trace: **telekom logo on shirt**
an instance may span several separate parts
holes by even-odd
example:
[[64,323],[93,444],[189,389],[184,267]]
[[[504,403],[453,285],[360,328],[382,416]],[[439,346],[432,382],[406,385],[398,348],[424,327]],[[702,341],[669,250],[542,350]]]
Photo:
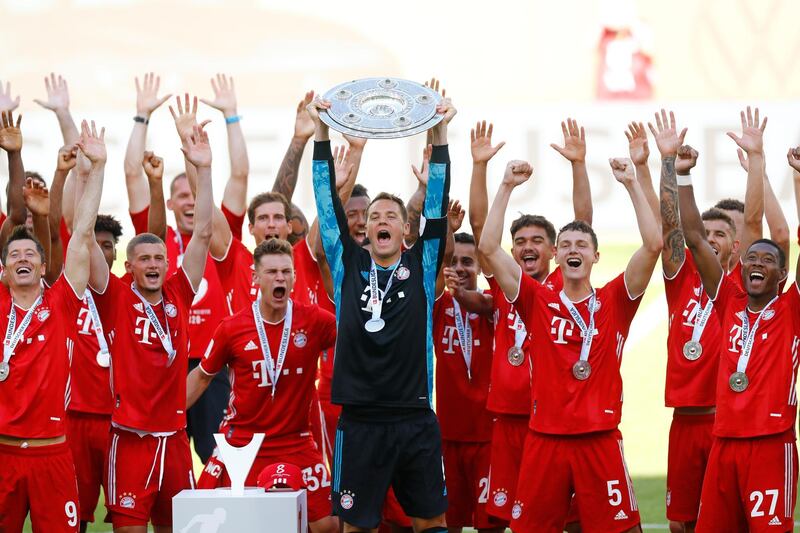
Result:
[[77,324],[79,328],[79,334],[89,335],[93,334],[92,327],[92,321],[91,314],[87,307],[82,307],[79,311],[77,320]]
[[729,345],[728,349],[730,352],[737,353],[740,351],[742,342],[742,325],[734,324],[731,329],[729,333]]
[[687,304],[687,305],[682,314],[684,318],[683,325],[692,327],[696,320],[698,314],[701,309],[700,300],[690,299]]
[[575,326],[574,322],[570,319],[554,316],[553,317],[551,323],[551,333],[554,337],[554,343],[559,344],[567,344],[566,337],[570,337],[573,335]]
[[448,325],[446,325],[443,332],[444,337],[442,338],[442,342],[446,347],[443,353],[450,354],[454,354],[455,352],[453,348],[454,344],[454,339],[456,338],[457,332],[455,327]]
[[152,343],[149,338],[157,338],[157,334],[153,332],[152,325],[150,321],[147,317],[140,316],[136,318],[136,326],[134,333],[142,336],[139,340],[140,343],[151,345]]

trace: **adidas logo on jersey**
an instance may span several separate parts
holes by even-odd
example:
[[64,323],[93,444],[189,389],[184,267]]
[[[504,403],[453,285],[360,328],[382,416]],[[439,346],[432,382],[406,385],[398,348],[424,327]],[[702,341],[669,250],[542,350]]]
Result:
[[559,303],[551,302],[549,303],[548,302],[548,307],[549,307],[555,310],[555,311],[559,311],[560,309]]
[[779,520],[777,516],[775,516],[769,521],[768,525],[771,526],[781,526],[782,524],[780,520]]
[[250,351],[257,350],[258,348],[256,344],[255,344],[253,340],[251,340],[244,346],[244,351]]
[[134,309],[141,313],[143,313],[144,312],[142,303],[140,302],[133,304]]
[[624,520],[628,519],[628,517],[624,512],[623,510],[620,510],[616,515],[614,518],[615,521],[620,520]]

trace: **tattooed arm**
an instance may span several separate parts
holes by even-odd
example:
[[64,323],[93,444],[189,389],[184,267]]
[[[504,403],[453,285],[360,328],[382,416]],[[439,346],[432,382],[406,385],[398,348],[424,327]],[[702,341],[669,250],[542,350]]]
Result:
[[283,159],[272,187],[272,191],[282,193],[290,203],[296,187],[300,164],[306,144],[315,131],[314,124],[306,110],[306,106],[310,104],[314,97],[313,91],[305,94],[304,98],[297,105],[294,134],[286,153]]

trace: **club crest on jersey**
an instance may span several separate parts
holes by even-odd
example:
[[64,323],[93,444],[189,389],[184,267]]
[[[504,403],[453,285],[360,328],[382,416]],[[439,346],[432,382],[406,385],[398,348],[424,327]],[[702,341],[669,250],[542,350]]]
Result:
[[295,347],[299,348],[303,348],[307,343],[307,336],[304,331],[299,331],[295,333],[293,341]]
[[403,266],[399,266],[401,267],[398,267],[395,274],[398,280],[404,280],[409,278],[410,274],[410,270]]
[[340,504],[343,509],[348,510],[352,508],[354,504],[354,495],[348,491],[344,491],[340,498]]
[[135,506],[136,495],[128,492],[124,492],[121,497],[119,505],[123,508],[129,509],[133,509]]
[[513,505],[511,513],[512,519],[516,520],[519,519],[522,513],[522,505],[517,500]]
[[503,488],[496,490],[493,496],[493,504],[497,507],[502,507],[506,504],[508,500],[507,493]]
[[764,320],[768,320],[774,317],[775,315],[775,310],[771,309],[766,310],[762,315]]
[[595,302],[593,311],[596,312],[600,310],[601,306],[601,302],[599,299],[595,299]]
[[171,303],[167,303],[164,308],[165,310],[166,315],[171,318],[175,318],[177,315],[177,309],[175,305]]
[[37,312],[37,318],[39,322],[43,322],[47,320],[50,315],[50,310],[48,309],[42,309]]

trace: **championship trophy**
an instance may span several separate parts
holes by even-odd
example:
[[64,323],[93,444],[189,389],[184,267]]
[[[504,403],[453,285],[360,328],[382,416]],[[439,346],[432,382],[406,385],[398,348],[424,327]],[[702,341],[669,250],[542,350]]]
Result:
[[409,136],[429,130],[443,119],[443,115],[435,112],[442,99],[439,93],[419,83],[408,80],[388,78],[367,78],[343,83],[334,87],[324,94],[323,98],[331,103],[330,109],[320,112],[320,119],[331,128],[344,134],[356,137],[375,139],[391,139]]

